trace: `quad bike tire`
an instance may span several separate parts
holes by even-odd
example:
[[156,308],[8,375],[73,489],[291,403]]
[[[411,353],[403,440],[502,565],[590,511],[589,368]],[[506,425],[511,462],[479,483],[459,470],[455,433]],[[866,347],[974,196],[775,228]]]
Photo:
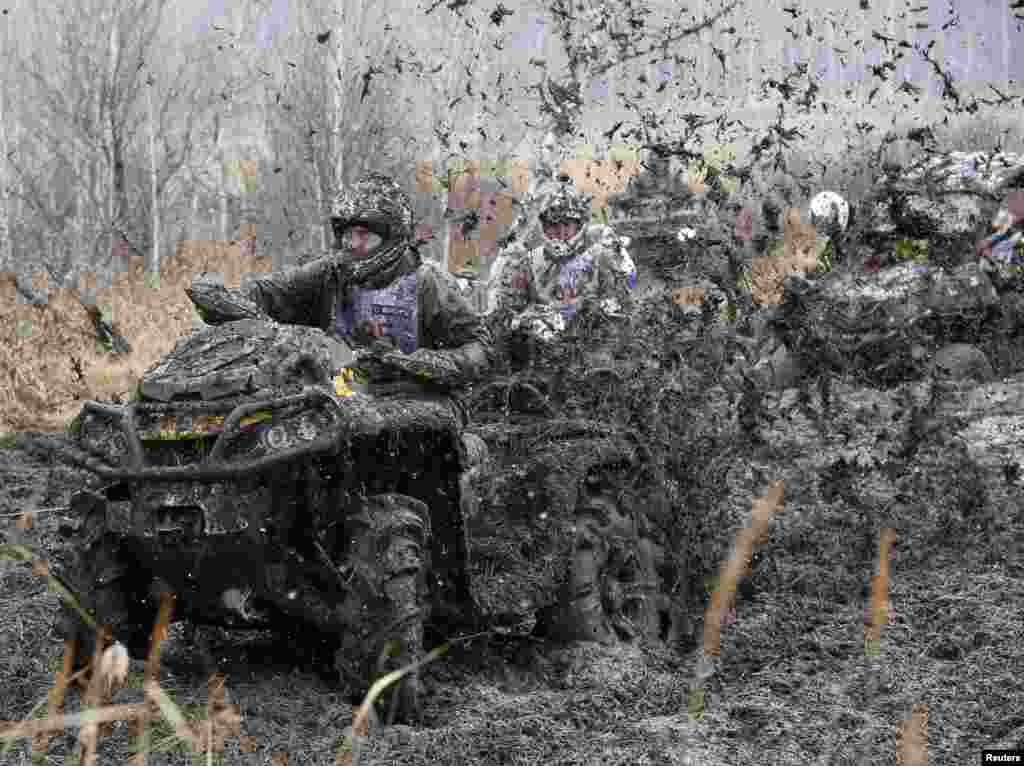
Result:
[[622,501],[619,493],[608,486],[586,488],[577,513],[577,529],[564,581],[556,603],[541,614],[539,633],[561,641],[581,641],[607,643],[663,640],[664,623],[670,618],[659,595],[657,565],[659,554],[656,543],[638,534],[633,514]]
[[[393,493],[368,497],[360,510],[346,519],[348,549],[342,568],[350,577],[348,613],[362,616],[344,636],[335,654],[335,667],[348,687],[353,704],[360,704],[374,680],[387,673],[415,663],[423,658],[424,625],[429,597],[428,574],[430,570],[430,518],[427,504],[410,496]],[[386,720],[413,721],[419,719],[421,688],[419,673],[415,670],[387,688],[379,700],[379,709]]]
[[[131,559],[121,547],[117,536],[105,531],[105,500],[91,492],[82,492],[73,499],[72,505],[82,512],[82,522],[65,575],[69,586],[83,608],[92,614],[100,626],[109,629],[109,638],[122,644],[132,658],[141,659],[146,657],[153,628],[159,609],[149,587],[151,580]],[[67,604],[62,604],[61,618],[56,632],[63,638],[77,642],[73,669],[82,669],[92,660],[96,649],[97,631],[82,619],[77,610]]]

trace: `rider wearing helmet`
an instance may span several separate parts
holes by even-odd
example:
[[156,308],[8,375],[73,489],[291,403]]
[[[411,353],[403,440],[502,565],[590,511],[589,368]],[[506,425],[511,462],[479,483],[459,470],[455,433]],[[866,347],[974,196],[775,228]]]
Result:
[[591,224],[591,199],[574,188],[569,177],[562,176],[537,190],[537,237],[512,243],[493,265],[488,290],[488,313],[507,321],[507,329],[524,332],[540,340],[551,340],[572,320],[583,303],[592,300],[605,315],[618,316],[627,304],[636,282],[636,267],[626,248],[629,239],[617,235],[609,225]]
[[830,191],[823,191],[814,196],[809,203],[811,223],[815,226],[819,239],[822,243],[820,260],[830,269],[834,263],[843,260],[843,246],[844,236],[851,222],[851,208],[847,201],[837,193]]
[[454,278],[438,266],[422,260],[415,243],[412,208],[407,195],[389,176],[370,172],[338,195],[330,211],[336,250],[302,266],[259,277],[243,291],[220,289],[190,290],[190,295],[207,322],[215,322],[264,315],[282,323],[313,325],[346,342],[358,352],[357,366],[369,382],[404,380],[447,389],[463,387],[488,371],[492,360],[490,332],[462,296]]
[[[422,261],[415,242],[412,210],[408,197],[389,176],[370,172],[337,196],[330,215],[336,242],[334,251],[300,266],[261,277],[240,291],[194,281],[189,294],[208,323],[247,318],[259,318],[317,327],[356,350],[355,360],[345,362],[341,380],[366,383],[365,393],[373,394],[377,421],[399,423],[393,433],[381,435],[381,439],[411,435],[407,442],[417,442],[432,466],[403,465],[409,476],[392,477],[393,468],[367,465],[366,486],[397,481],[430,508],[433,548],[431,568],[433,579],[448,596],[434,600],[431,622],[447,635],[476,619],[466,562],[467,546],[462,519],[470,513],[475,497],[467,478],[473,463],[480,459],[463,433],[466,423],[465,411],[452,394],[487,372],[493,360],[490,332],[460,292],[452,276],[434,264]],[[337,391],[341,395],[354,393],[343,386]]]

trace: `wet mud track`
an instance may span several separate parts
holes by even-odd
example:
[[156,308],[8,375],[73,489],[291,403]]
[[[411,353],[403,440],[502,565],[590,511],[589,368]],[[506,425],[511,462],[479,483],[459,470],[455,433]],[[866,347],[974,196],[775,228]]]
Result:
[[63,433],[44,433],[22,432],[8,437],[0,446],[0,513],[7,517],[11,514],[27,512],[50,513],[62,513],[66,511],[43,510],[66,507],[73,492],[85,486],[90,478],[88,473],[62,462],[57,452],[68,440]]

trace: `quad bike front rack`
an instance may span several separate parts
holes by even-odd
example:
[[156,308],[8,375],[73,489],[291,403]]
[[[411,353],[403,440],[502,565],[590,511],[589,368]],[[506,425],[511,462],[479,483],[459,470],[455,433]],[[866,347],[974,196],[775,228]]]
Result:
[[[61,450],[68,461],[108,481],[191,481],[212,482],[236,479],[318,454],[336,450],[340,444],[339,434],[345,420],[340,403],[323,390],[309,388],[299,394],[248,401],[232,408],[226,416],[224,402],[131,403],[123,406],[87,401],[72,428],[76,444]],[[140,429],[140,419],[144,416],[161,416],[173,423],[175,413],[183,413],[195,421],[205,417],[205,431],[191,432],[184,436],[173,430],[162,432],[154,438],[168,440],[216,436],[213,448],[193,465],[161,466],[147,465]],[[267,423],[261,442],[263,455],[226,456],[227,451],[246,431],[247,425]],[[275,416],[284,409],[298,409],[298,415],[281,420]]]

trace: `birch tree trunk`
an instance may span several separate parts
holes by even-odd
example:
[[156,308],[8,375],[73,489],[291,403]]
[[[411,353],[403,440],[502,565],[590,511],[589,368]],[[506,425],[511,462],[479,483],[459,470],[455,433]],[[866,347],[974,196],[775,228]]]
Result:
[[349,53],[346,38],[347,28],[359,26],[365,13],[365,0],[337,0],[337,9],[342,21],[333,31],[334,43],[334,61],[328,60],[327,83],[331,85],[333,112],[331,119],[333,126],[329,147],[333,154],[331,158],[332,174],[331,189],[340,189],[346,182],[346,155],[342,140],[343,134],[342,121],[351,116],[345,113],[349,111],[347,101],[348,90],[346,86],[349,76],[346,57]]
[[112,257],[115,251],[117,237],[118,199],[118,188],[123,188],[123,179],[118,178],[119,164],[123,166],[117,131],[115,126],[117,117],[115,109],[116,99],[118,61],[120,53],[119,27],[116,9],[111,13],[109,43],[109,54],[107,78],[107,87],[100,91],[107,96],[100,105],[106,116],[108,151],[107,228],[108,229],[105,261]]
[[[14,211],[13,218],[14,222],[22,223],[25,218],[25,203],[24,184],[20,174],[12,174],[15,178],[9,178],[14,189],[16,201],[14,207]],[[21,121],[16,118],[12,120],[13,134],[13,142],[15,146],[20,146],[24,130]],[[4,157],[9,156],[5,153]]]
[[[12,137],[14,146],[18,145],[20,134],[20,122],[15,115],[11,103],[7,103],[6,94],[8,89],[9,67],[5,64],[3,72],[3,79],[0,83],[0,272],[14,270],[12,234],[15,222],[21,219],[23,212],[23,201],[20,192],[21,180],[12,170],[8,159],[12,151]],[[6,21],[4,23],[2,36],[3,50],[10,50],[10,34]],[[10,194],[12,187],[15,189],[16,209]]]
[[[326,208],[324,195],[324,179],[320,162],[312,135],[309,139],[309,148],[313,177],[313,186],[318,211],[325,212]],[[328,226],[322,220],[314,224],[314,233],[319,227],[320,237],[320,250],[325,253],[328,249]]]
[[[67,227],[62,226],[60,235],[54,237],[56,247],[86,248],[88,240],[86,213],[88,206],[88,196],[87,187],[92,181],[88,159],[87,142],[76,135],[72,137],[74,172],[77,178],[77,187],[75,199],[74,219],[71,228],[74,242],[68,242]],[[64,52],[65,46],[69,44],[69,29],[65,26],[58,30],[58,49]],[[95,99],[86,101],[86,107],[91,111],[95,110]],[[50,262],[54,262],[55,254],[51,251]]]
[[84,143],[80,143],[76,152],[79,165],[79,177],[84,181],[80,181],[77,193],[77,203],[75,213],[75,241],[71,246],[75,248],[87,248],[90,242],[91,233],[86,212],[89,208],[88,189],[94,185],[93,171],[94,163],[90,161],[87,148]]
[[[359,165],[349,157],[350,147],[344,145],[344,137],[357,135],[358,131],[348,127],[365,125],[364,89],[385,87],[381,78],[386,77],[378,68],[371,73],[374,63],[378,63],[393,50],[397,26],[380,10],[385,5],[359,0],[335,0],[338,14],[341,18],[340,24],[332,30],[333,60],[329,60],[326,81],[332,89],[331,103],[333,108],[331,142],[331,190],[341,189],[353,177]],[[404,8],[403,0],[393,0],[388,6],[393,14],[401,14]]]
[[[160,262],[161,220],[159,202],[156,147],[156,130],[153,97],[153,80],[151,75],[147,82],[148,105],[150,129],[150,154],[151,188],[152,240],[152,246],[145,270],[147,274],[159,275]],[[195,203],[199,200],[194,196],[193,210],[195,210]]]
[[[11,238],[11,231],[9,185],[10,181],[9,164],[8,158],[10,154],[7,128],[10,117],[8,113],[5,95],[7,90],[7,70],[3,72],[4,78],[0,83],[0,273],[14,270],[13,245]],[[8,38],[6,23],[4,29],[4,48],[8,48]]]
[[192,195],[188,231],[188,239],[198,239],[199,199],[199,195],[197,191],[193,191]]
[[223,131],[223,126],[219,113],[215,118],[215,129],[216,133],[215,142],[217,150],[217,155],[220,168],[218,193],[220,209],[220,217],[219,238],[223,241],[228,240],[228,192],[227,185],[228,177]]

